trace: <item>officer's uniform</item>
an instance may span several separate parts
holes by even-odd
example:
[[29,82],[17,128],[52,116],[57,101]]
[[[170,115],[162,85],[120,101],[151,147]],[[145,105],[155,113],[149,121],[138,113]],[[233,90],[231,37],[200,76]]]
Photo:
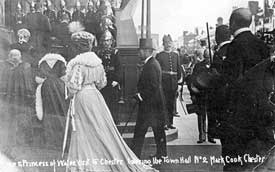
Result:
[[114,48],[102,48],[97,51],[97,55],[101,58],[103,66],[104,66],[106,74],[107,80],[107,86],[100,90],[110,110],[112,115],[115,122],[116,124],[118,121],[118,106],[119,96],[120,86],[119,84],[113,88],[112,84],[114,81],[120,83],[121,73],[120,71],[121,69],[118,50]]
[[177,92],[178,84],[178,80],[180,80],[181,76],[181,69],[179,56],[177,53],[173,52],[166,52],[164,51],[157,54],[156,58],[159,62],[161,67],[163,77],[162,78],[162,84],[166,101],[166,106],[168,111],[169,125],[173,125],[173,117],[175,114],[174,110],[175,110]]

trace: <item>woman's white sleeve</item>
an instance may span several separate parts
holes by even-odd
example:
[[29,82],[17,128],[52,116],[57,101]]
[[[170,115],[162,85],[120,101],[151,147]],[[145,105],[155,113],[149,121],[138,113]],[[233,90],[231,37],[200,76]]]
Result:
[[96,87],[100,90],[106,86],[107,84],[107,80],[105,71],[103,65],[101,65],[98,67],[99,75],[99,80],[96,81]]

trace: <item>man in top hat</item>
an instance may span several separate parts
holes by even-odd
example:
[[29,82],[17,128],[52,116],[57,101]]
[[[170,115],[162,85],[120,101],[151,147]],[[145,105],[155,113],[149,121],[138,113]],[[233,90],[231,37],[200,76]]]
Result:
[[100,90],[110,110],[112,115],[115,122],[116,124],[118,121],[118,106],[119,96],[121,76],[121,63],[119,57],[119,53],[117,49],[112,47],[113,38],[111,33],[107,30],[102,34],[100,41],[100,47],[98,51],[97,50],[97,55],[102,59],[102,63],[104,67],[106,73],[107,81],[107,86]]
[[56,21],[56,16],[55,11],[51,9],[51,6],[52,4],[50,0],[46,0],[44,4],[45,8],[45,10],[43,12],[44,15],[48,17],[51,24],[52,26]]
[[[262,40],[259,39],[251,33],[249,27],[252,21],[252,15],[249,9],[245,8],[238,8],[231,13],[229,24],[230,31],[234,38],[228,46],[226,56],[223,62],[223,72],[227,87],[227,114],[229,123],[232,128],[230,131],[226,130],[225,132],[230,132],[227,137],[222,149],[226,149],[230,157],[242,156],[245,154],[249,154],[253,156],[257,154],[261,156],[266,153],[266,151],[274,145],[274,136],[273,132],[266,123],[265,119],[267,114],[264,107],[259,106],[260,99],[253,97],[256,95],[249,94],[249,96],[245,96],[247,91],[255,91],[253,94],[258,90],[246,90],[246,87],[249,87],[248,83],[244,83],[240,85],[240,83],[245,82],[243,78],[250,69],[265,59],[269,58],[269,52],[267,47]],[[246,169],[251,170],[251,165],[255,167],[255,163],[237,163],[233,164],[231,163],[226,165],[224,170],[239,171],[243,171]],[[260,95],[265,93],[256,93]]]
[[173,117],[176,116],[175,108],[176,104],[177,93],[178,85],[178,81],[180,80],[181,76],[181,71],[180,59],[178,54],[172,51],[173,46],[173,42],[171,36],[166,34],[163,38],[163,42],[164,50],[156,55],[156,59],[159,61],[162,71],[162,76],[163,74],[162,80],[163,88],[166,102],[166,106],[168,111],[169,122],[167,127],[171,129],[176,129],[173,125]]
[[92,1],[89,1],[88,4],[88,12],[86,14],[84,22],[85,27],[86,31],[92,33],[94,35],[96,35],[98,31],[97,31],[99,27],[96,19],[96,12],[95,3],[94,5]]
[[166,137],[164,128],[166,119],[165,102],[162,87],[162,74],[161,67],[158,61],[152,55],[154,50],[152,42],[152,39],[140,39],[140,57],[144,64],[137,86],[137,90],[138,92],[135,97],[139,104],[139,108],[137,118],[132,145],[132,149],[135,154],[140,158],[144,141],[145,135],[147,131],[148,127],[152,126],[155,139],[157,150],[155,155],[157,158],[161,158],[167,155],[166,144]]
[[57,22],[61,22],[61,19],[64,14],[67,15],[68,15],[69,21],[70,23],[71,19],[71,14],[66,8],[66,2],[63,0],[61,0],[60,5],[60,9],[57,13]]
[[81,23],[82,24],[84,24],[84,14],[85,13],[81,12],[81,2],[80,4],[79,0],[76,1],[75,10],[72,15],[72,21],[77,21]]
[[103,16],[101,19],[99,26],[98,32],[97,34],[97,38],[100,38],[103,33],[107,30],[109,30],[111,33],[114,40],[113,45],[115,46],[117,33],[117,29],[115,25],[112,21],[110,17],[106,16]]

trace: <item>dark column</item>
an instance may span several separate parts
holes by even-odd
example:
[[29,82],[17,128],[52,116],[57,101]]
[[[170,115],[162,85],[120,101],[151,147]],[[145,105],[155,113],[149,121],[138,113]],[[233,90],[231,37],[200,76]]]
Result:
[[146,33],[146,38],[151,38],[151,0],[147,0],[147,25],[146,30],[147,28]]

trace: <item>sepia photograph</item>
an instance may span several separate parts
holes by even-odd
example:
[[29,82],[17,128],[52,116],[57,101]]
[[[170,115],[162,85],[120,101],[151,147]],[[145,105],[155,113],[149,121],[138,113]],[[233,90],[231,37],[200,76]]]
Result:
[[275,0],[0,0],[0,172],[271,172],[275,170]]

